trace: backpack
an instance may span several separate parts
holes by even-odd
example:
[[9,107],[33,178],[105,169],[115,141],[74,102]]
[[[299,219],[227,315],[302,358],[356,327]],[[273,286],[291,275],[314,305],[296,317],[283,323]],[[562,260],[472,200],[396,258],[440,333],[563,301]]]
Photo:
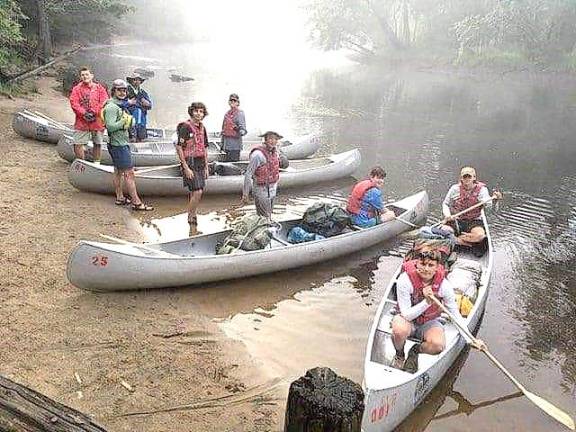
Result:
[[216,245],[216,254],[219,255],[232,253],[240,249],[247,251],[263,249],[269,244],[272,237],[271,227],[276,225],[264,217],[256,215],[247,215],[231,223],[232,232],[222,243]]
[[406,253],[404,260],[409,261],[417,258],[420,252],[427,250],[432,250],[439,251],[441,255],[441,260],[440,264],[444,265],[446,269],[449,269],[456,259],[456,255],[453,252],[453,243],[447,239],[439,239],[419,238],[414,241],[412,248]]
[[319,234],[325,237],[330,237],[341,233],[349,224],[349,215],[346,210],[335,204],[323,203],[316,203],[308,208],[303,215],[301,227],[308,232]]

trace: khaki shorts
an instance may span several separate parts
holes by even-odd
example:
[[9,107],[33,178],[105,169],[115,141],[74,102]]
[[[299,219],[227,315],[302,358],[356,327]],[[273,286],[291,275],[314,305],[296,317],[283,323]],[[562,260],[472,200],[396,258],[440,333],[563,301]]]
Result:
[[87,131],[75,130],[73,134],[73,140],[74,144],[81,145],[87,145],[90,140],[95,145],[102,145],[103,141],[103,131]]

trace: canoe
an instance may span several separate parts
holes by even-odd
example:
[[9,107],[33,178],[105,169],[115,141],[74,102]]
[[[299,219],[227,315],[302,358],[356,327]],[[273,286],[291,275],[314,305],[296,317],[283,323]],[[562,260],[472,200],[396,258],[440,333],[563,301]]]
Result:
[[[170,142],[153,142],[131,143],[130,145],[132,156],[135,166],[155,166],[176,164],[179,162],[176,153],[174,145]],[[319,149],[321,142],[318,136],[311,134],[299,138],[293,142],[286,140],[280,142],[279,145],[283,153],[290,159],[303,159],[309,157]],[[69,134],[63,134],[57,144],[57,152],[64,159],[71,162],[75,159],[73,148],[73,140]],[[220,161],[224,160],[225,154],[221,149],[218,143],[214,141],[210,141],[208,149],[208,157],[209,161]],[[254,146],[260,144],[261,140],[244,141],[245,148],[240,155],[240,160],[248,160],[250,149]],[[111,165],[112,161],[107,148],[103,145],[101,155],[101,163]]]
[[[265,249],[250,252],[242,251],[227,255],[215,255],[216,244],[226,238],[230,230],[163,243],[129,244],[115,244],[81,240],[70,254],[67,265],[67,276],[70,283],[79,288],[94,291],[106,291],[148,289],[191,285],[246,277],[306,266],[356,252],[387,240],[409,229],[409,225],[397,219],[368,229],[350,230],[336,236],[305,243],[286,245],[287,234],[291,227],[299,223],[300,219],[292,219],[281,223],[281,228],[275,236],[282,241],[272,240],[271,245]],[[423,191],[393,203],[393,208],[400,219],[416,224],[424,221],[428,210],[428,195]]]
[[[15,132],[24,137],[50,143],[57,144],[64,135],[72,136],[73,132],[73,125],[61,123],[41,113],[25,110],[13,113],[12,127]],[[171,142],[172,136],[174,130],[158,128],[147,128],[147,137],[146,141],[158,141]],[[107,136],[105,132],[104,140],[107,141]]]
[[[359,150],[356,149],[323,158],[307,159],[292,161],[287,169],[281,171],[279,183],[280,188],[298,187],[341,178],[349,176],[360,166],[361,158]],[[140,168],[135,171],[137,189],[140,196],[167,196],[188,195],[188,189],[183,186],[182,177],[179,166],[167,166]],[[78,189],[84,191],[108,194],[114,194],[113,179],[113,166],[99,165],[83,160],[76,159],[70,166],[68,178],[71,184]],[[211,175],[206,182],[205,194],[212,194],[241,193],[244,181],[244,175]],[[246,168],[248,162],[238,162],[231,164],[241,169]]]
[[[392,312],[396,306],[395,283],[400,273],[399,268],[387,288],[377,310],[368,339],[364,367],[365,408],[362,425],[363,432],[391,431],[405,419],[424,399],[437,384],[457,358],[466,344],[455,325],[450,322],[445,323],[446,347],[443,352],[437,355],[419,354],[419,369],[414,375],[389,366],[395,352],[392,342],[390,324],[393,317]],[[482,270],[478,292],[472,311],[466,319],[467,325],[471,332],[475,330],[485,309],[493,263],[492,244],[485,215],[482,214],[488,240],[488,251],[483,257],[478,258],[469,253],[458,252],[458,260],[473,260],[481,266]],[[414,342],[408,340],[406,346],[406,353]]]

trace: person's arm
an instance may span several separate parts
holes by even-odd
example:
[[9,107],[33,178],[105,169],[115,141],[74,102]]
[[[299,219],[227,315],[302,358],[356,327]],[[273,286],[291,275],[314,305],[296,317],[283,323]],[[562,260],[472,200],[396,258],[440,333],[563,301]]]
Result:
[[121,117],[119,120],[117,119],[116,110],[113,104],[109,104],[104,107],[104,120],[105,126],[109,133],[112,133],[124,129],[124,119]]
[[374,209],[378,211],[378,212],[382,212],[384,205],[383,207],[382,193],[380,189],[376,188],[372,188],[367,191],[365,198],[365,202]]
[[412,321],[426,311],[430,305],[428,303],[425,299],[413,306],[412,305],[411,296],[413,289],[412,285],[407,274],[403,273],[398,279],[396,284],[397,294],[397,301],[401,316],[407,320]]
[[100,112],[104,107],[106,103],[106,102],[109,98],[108,94],[106,90],[102,85],[98,84],[98,98],[97,105],[95,113],[98,116]]
[[244,175],[244,182],[242,195],[244,200],[248,198],[252,186],[252,178],[257,168],[263,163],[265,163],[265,158],[261,151],[255,150],[250,155],[249,162],[248,166]]
[[70,100],[70,104],[72,109],[75,113],[76,115],[81,117],[86,113],[86,109],[80,104],[80,99],[81,95],[80,92],[80,88],[76,85],[72,90],[69,100]]
[[[141,104],[143,108],[143,109],[148,110],[152,109],[152,102],[151,98],[148,93],[144,90],[141,90],[142,95],[141,98]],[[142,104],[142,100],[146,101],[144,102],[146,103]]]
[[463,318],[460,313],[458,303],[457,305],[453,284],[445,278],[440,287],[439,294],[442,299],[443,303],[446,307],[454,316],[461,324],[466,325]]
[[177,132],[176,151],[181,167],[182,167],[183,175],[190,179],[194,177],[193,171],[191,169],[188,165],[184,154],[183,147],[185,143],[190,137],[190,132],[188,128],[185,124],[179,124],[177,127]]
[[457,185],[453,185],[448,191],[446,195],[442,204],[442,212],[445,219],[449,218],[451,215],[450,205],[451,205],[453,196],[456,192]]
[[489,210],[492,208],[492,201],[490,201],[486,202],[486,200],[489,200],[491,197],[487,187],[485,186],[481,188],[478,196],[478,200],[481,202],[485,202],[484,207],[485,208]]
[[282,152],[279,149],[278,152],[279,162],[279,166],[281,169],[285,169],[288,168],[289,164],[289,160],[287,156]]
[[242,136],[243,136],[247,134],[245,117],[244,112],[240,110],[237,115],[236,121],[236,125],[238,133]]

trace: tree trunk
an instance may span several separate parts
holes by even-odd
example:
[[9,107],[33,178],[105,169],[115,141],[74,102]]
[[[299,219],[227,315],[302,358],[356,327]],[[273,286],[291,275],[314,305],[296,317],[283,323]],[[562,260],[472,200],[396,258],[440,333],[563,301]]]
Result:
[[395,33],[390,26],[387,20],[384,15],[379,13],[375,8],[372,1],[366,0],[367,5],[374,15],[386,39],[391,46],[396,49],[404,49],[405,45],[401,42]]
[[46,11],[45,0],[35,0],[37,9],[38,29],[38,42],[37,55],[41,64],[44,64],[48,62],[52,56],[52,44],[50,26]]
[[364,406],[364,396],[361,386],[348,379],[338,376],[329,368],[317,367],[306,372],[306,375],[293,382],[290,387],[286,411],[285,426],[285,432],[360,432]]

